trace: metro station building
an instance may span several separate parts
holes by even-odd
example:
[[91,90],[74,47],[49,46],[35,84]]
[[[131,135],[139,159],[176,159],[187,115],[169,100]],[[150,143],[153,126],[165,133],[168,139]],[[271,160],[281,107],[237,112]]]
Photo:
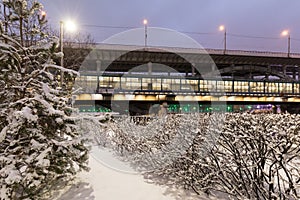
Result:
[[116,112],[124,114],[139,115],[149,114],[161,104],[168,105],[168,112],[173,113],[206,112],[216,111],[237,112],[251,111],[257,109],[264,109],[269,110],[274,109],[296,113],[300,112],[300,67],[300,54],[292,54],[268,52],[224,50],[162,47],[153,47],[101,44],[87,56],[80,69],[81,76],[76,79],[75,88],[81,88],[76,97],[75,105],[83,112]]

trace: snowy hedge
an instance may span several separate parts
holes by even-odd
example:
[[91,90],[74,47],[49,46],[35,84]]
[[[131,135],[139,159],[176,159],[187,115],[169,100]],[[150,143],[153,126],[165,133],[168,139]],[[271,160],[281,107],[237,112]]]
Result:
[[[105,129],[101,134],[103,138],[110,142],[108,146],[115,149],[126,160],[139,170],[146,170],[145,177],[153,179],[162,184],[166,183],[181,186],[187,189],[192,189],[197,193],[201,191],[208,193],[219,191],[227,194],[233,198],[242,199],[299,199],[300,163],[300,137],[299,115],[283,114],[254,114],[226,114],[221,116],[208,114],[170,115],[163,119],[155,119],[144,125],[139,125],[130,122],[130,119],[124,119],[117,122],[108,123]],[[103,136],[106,132],[107,137]]]

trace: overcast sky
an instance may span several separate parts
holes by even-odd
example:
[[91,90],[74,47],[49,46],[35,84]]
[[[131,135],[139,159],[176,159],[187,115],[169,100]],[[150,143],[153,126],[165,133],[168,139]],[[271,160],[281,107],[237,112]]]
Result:
[[[278,51],[287,51],[287,38],[281,37],[280,34],[283,29],[289,29],[291,36],[291,46],[292,52],[300,52],[300,0],[47,0],[41,0],[48,14],[48,19],[52,27],[58,28],[60,20],[73,19],[79,24],[79,31],[85,33],[91,33],[96,42],[101,42],[115,34],[129,29],[115,27],[143,27],[143,19],[147,17],[150,27],[158,27],[171,29],[185,33],[207,48],[223,48],[223,33],[218,31],[219,25],[224,24],[226,27],[228,35],[227,43],[229,49],[263,50]],[[105,28],[102,26],[110,26],[116,28]],[[188,32],[195,32],[199,34],[186,33]],[[265,37],[263,38],[254,38],[256,37]]]

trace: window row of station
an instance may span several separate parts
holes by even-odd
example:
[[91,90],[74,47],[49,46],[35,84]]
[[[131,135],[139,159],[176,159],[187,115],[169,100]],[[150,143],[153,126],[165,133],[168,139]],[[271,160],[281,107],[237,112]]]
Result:
[[129,90],[162,91],[170,91],[193,92],[215,92],[238,93],[259,93],[282,94],[280,93],[289,94],[300,94],[300,82],[284,82],[274,81],[232,80],[210,80],[194,79],[190,79],[183,77],[174,78],[166,77],[113,77],[91,76],[81,76],[77,78],[75,84],[80,87],[84,89],[91,90],[97,90],[97,88],[102,88],[118,90]]

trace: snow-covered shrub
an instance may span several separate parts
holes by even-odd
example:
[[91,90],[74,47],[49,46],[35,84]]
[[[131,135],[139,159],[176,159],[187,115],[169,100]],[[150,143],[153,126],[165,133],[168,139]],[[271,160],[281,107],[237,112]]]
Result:
[[299,199],[299,184],[300,176],[299,171],[300,157],[298,153],[300,150],[300,128],[299,124],[300,116],[287,114],[278,115],[268,114],[259,115],[243,114],[233,114],[228,116],[228,120],[220,134],[218,143],[209,155],[210,165],[215,171],[217,180],[215,183],[220,189],[228,193],[241,198],[247,197],[249,199]]
[[[136,169],[143,171],[147,171],[156,169],[171,163],[187,150],[192,143],[196,135],[204,129],[204,125],[209,117],[209,114],[191,114],[189,115],[168,115],[164,117],[154,117],[140,123],[130,117],[127,117],[113,120],[105,124],[105,126],[96,137],[99,142],[105,141],[106,147],[115,150],[117,154],[121,156],[123,160],[129,161]],[[100,145],[104,146],[103,144],[99,143]]]
[[299,115],[283,114],[231,114],[227,113],[223,119],[223,114],[203,114],[169,115],[164,118],[153,119],[143,125],[133,123],[130,118],[122,119],[118,121],[110,121],[101,133],[109,132],[106,147],[114,148],[124,159],[140,170],[148,170],[143,174],[147,177],[161,184],[171,184],[181,186],[187,189],[191,189],[198,193],[202,191],[209,193],[216,191],[226,193],[234,199],[299,199],[300,165],[300,136]]
[[[0,18],[5,20],[5,26],[0,22],[0,148],[0,199],[39,199],[46,195],[50,190],[58,184],[72,179],[75,173],[82,169],[86,169],[87,156],[88,150],[84,143],[85,139],[81,135],[75,122],[77,118],[71,117],[72,109],[68,103],[68,92],[57,87],[58,83],[55,76],[62,70],[74,76],[75,72],[57,66],[52,60],[55,54],[56,41],[49,38],[41,31],[45,21],[44,17],[39,15],[42,5],[35,1],[17,0],[19,1],[1,1],[8,16]],[[33,33],[31,26],[35,28]]]
[[[196,137],[188,151],[170,165],[147,174],[148,179],[163,175],[168,178],[168,181],[174,184],[181,185],[188,189],[193,189],[195,192],[202,191],[209,193],[213,191],[220,191],[229,194],[232,198],[241,199],[299,199],[299,186],[300,176],[299,172],[300,158],[299,154],[300,148],[300,127],[299,125],[300,115],[281,114],[283,115],[265,114],[256,115],[248,114],[227,114],[225,123],[223,127],[219,129],[207,129],[210,131],[203,132]],[[206,148],[207,142],[205,141],[211,134],[217,136],[215,143],[211,143],[214,148]]]

